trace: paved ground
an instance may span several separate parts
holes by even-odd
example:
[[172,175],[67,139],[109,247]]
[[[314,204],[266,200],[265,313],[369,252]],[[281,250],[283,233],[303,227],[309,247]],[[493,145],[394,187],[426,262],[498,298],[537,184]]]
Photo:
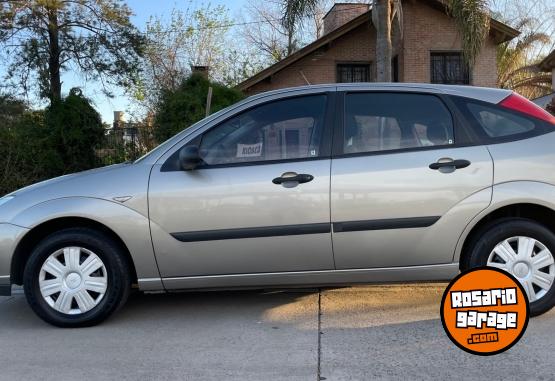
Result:
[[552,365],[555,361],[555,311],[531,320],[527,331],[521,342],[504,354],[492,357],[480,357],[469,355],[455,347],[445,336],[438,317],[439,302],[445,285],[418,285],[379,286],[297,292],[229,292],[162,295],[134,295],[124,309],[101,326],[87,329],[63,330],[50,327],[34,316],[21,295],[0,299],[0,380],[51,380],[108,379],[141,380],[157,379],[180,380],[317,380],[318,376],[326,380],[414,379],[555,379]]

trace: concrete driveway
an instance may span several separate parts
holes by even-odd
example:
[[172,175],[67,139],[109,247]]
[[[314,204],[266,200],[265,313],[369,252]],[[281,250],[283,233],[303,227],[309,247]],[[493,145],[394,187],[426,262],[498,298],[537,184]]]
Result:
[[555,359],[555,312],[532,319],[522,340],[508,352],[492,357],[479,357],[468,354],[455,347],[444,334],[438,315],[439,305],[445,284],[374,286],[338,289],[274,292],[251,291],[239,292],[189,293],[166,295],[133,295],[127,305],[112,318],[100,326],[86,329],[62,330],[51,327],[36,318],[21,295],[0,299],[0,380],[47,380],[112,379],[135,380],[165,379],[172,380],[285,380],[456,379],[554,379],[552,365]]

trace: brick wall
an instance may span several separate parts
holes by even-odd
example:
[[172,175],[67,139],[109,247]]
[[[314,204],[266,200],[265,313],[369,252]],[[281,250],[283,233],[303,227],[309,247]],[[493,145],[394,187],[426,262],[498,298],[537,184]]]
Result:
[[[404,14],[404,37],[402,53],[401,80],[405,82],[430,82],[430,51],[461,51],[461,39],[455,24],[452,19],[440,11],[418,3],[404,2],[403,6]],[[496,57],[496,45],[489,36],[480,54],[477,58],[475,66],[471,74],[471,84],[476,86],[495,87],[497,78]]]
[[368,11],[370,5],[366,4],[346,3],[336,3],[324,17],[323,19],[324,23],[324,34],[330,33],[330,32],[343,25],[349,21],[359,16]]
[[364,24],[340,38],[333,41],[328,47],[312,53],[291,65],[273,75],[270,80],[265,80],[251,87],[246,93],[253,94],[265,91],[282,88],[300,86],[309,84],[336,83],[336,64],[342,62],[363,62],[370,63],[375,60],[375,29],[369,24]]
[[[430,51],[461,51],[461,45],[460,36],[452,19],[440,11],[418,2],[407,1],[403,3],[404,17],[404,38],[399,53],[399,81],[430,83]],[[275,89],[313,84],[336,83],[336,64],[343,62],[375,62],[375,30],[370,21],[330,43],[328,47],[312,53],[291,65],[276,73],[269,79],[262,81],[247,90],[248,95]],[[471,74],[471,84],[476,86],[495,87],[497,75],[496,62],[496,45],[489,36]],[[375,64],[370,68],[375,72]],[[372,72],[371,77],[376,76]]]

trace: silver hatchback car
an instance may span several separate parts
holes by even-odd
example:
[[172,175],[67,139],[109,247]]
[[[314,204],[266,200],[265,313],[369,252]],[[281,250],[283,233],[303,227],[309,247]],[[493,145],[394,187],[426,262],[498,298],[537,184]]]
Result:
[[0,199],[0,294],[9,295],[12,284],[23,285],[30,306],[45,321],[64,328],[97,324],[123,305],[133,285],[144,291],[203,290],[223,288],[258,288],[312,285],[335,285],[395,281],[448,280],[467,268],[486,265],[505,269],[521,281],[530,299],[532,315],[545,312],[555,304],[555,118],[525,99],[507,90],[419,84],[334,84],[281,90],[253,96],[191,126],[137,161],[60,177],[24,188]]

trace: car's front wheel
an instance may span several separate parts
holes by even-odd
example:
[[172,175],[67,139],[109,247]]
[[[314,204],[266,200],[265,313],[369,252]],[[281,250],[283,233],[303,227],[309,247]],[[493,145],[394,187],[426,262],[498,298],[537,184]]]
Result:
[[109,316],[125,302],[129,293],[131,284],[129,266],[120,246],[109,237],[102,233],[88,228],[72,228],[59,231],[45,238],[33,251],[26,265],[24,273],[24,290],[28,302],[37,315],[48,323],[61,327],[80,327],[98,324]]
[[544,226],[532,220],[520,218],[498,220],[486,226],[480,231],[472,245],[468,264],[470,268],[485,266],[495,267],[506,271],[513,275],[522,285],[529,299],[531,316],[538,315],[547,312],[555,305],[555,234]]

